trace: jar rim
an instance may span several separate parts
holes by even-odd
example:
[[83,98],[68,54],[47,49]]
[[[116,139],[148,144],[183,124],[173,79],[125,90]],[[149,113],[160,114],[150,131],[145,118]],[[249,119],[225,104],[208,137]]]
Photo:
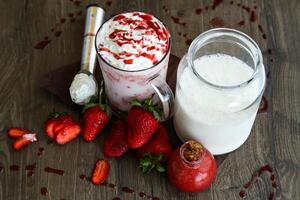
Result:
[[[197,76],[198,79],[211,86],[214,88],[221,89],[233,89],[243,87],[247,85],[254,80],[258,73],[259,73],[260,67],[261,66],[263,66],[263,60],[261,51],[258,45],[257,44],[251,37],[244,33],[240,31],[234,29],[226,28],[215,28],[204,32],[194,39],[189,48],[187,54],[187,61],[188,63],[192,68],[193,73]],[[254,60],[254,62],[255,68],[250,78],[238,84],[228,86],[215,84],[207,80],[199,74],[195,68],[194,63],[194,57],[197,50],[207,44],[206,42],[210,39],[221,36],[225,36],[224,35],[229,37],[236,38],[243,42],[248,48],[249,46],[249,53],[251,53]]]

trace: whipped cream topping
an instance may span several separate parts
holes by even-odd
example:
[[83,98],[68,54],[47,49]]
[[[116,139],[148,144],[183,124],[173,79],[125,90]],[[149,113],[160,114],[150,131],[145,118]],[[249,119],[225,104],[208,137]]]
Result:
[[97,35],[96,42],[98,49],[98,51],[103,59],[114,67],[125,70],[132,71],[140,70],[149,68],[158,63],[164,56],[167,52],[169,47],[169,33],[165,26],[156,18],[152,15],[140,12],[130,12],[118,15],[105,22]]
[[84,104],[88,103],[91,97],[97,93],[97,85],[92,75],[88,75],[84,73],[80,73],[75,76],[71,85],[69,89],[71,98],[74,103],[80,104]]

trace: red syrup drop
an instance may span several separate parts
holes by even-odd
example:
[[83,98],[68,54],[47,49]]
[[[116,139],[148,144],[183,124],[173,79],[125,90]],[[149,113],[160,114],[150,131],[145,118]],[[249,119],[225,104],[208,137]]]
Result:
[[223,0],[214,0],[212,7],[212,10],[214,10],[225,1]]
[[108,187],[113,188],[117,187],[116,186],[115,184],[111,183],[110,184],[109,182]]
[[112,4],[112,1],[106,1],[106,4],[109,8]]
[[271,55],[272,55],[272,50],[271,49],[267,49],[268,54]]
[[184,26],[185,26],[185,23],[183,22],[181,22],[180,18],[172,16],[171,17],[172,21],[176,24],[178,24]]
[[122,191],[128,193],[134,193],[134,190],[133,190],[128,187],[122,187]]
[[241,190],[239,193],[239,195],[241,198],[245,198],[247,196],[245,191]]
[[267,37],[265,33],[262,35],[263,39],[265,39],[266,41]]
[[85,180],[86,178],[87,177],[83,174],[82,173],[79,177],[81,178],[79,179]]
[[39,147],[37,155],[40,156],[43,154],[44,150],[44,148],[43,147]]
[[11,171],[19,171],[19,168],[21,168],[17,165],[10,165],[10,167],[9,167]]
[[200,8],[199,8],[195,10],[195,12],[198,16],[199,15],[202,13],[202,9]]
[[186,39],[185,43],[187,44],[185,45],[190,45],[192,43],[192,39]]
[[214,27],[223,27],[225,24],[225,22],[223,21],[224,20],[218,17],[215,17],[209,21],[209,24]]
[[254,22],[258,19],[257,18],[255,11],[251,11],[250,18],[250,22]]
[[46,196],[48,193],[48,191],[46,187],[42,187],[40,190],[41,194],[44,196]]
[[50,167],[46,167],[44,170],[45,172],[52,173],[62,176],[63,176],[65,172],[64,171],[64,170],[55,169]]
[[51,41],[50,39],[45,39],[41,41],[34,45],[34,48],[37,49],[41,50],[45,48]]
[[25,170],[28,171],[27,176],[28,177],[29,177],[33,176],[34,172],[34,171],[36,168],[36,163],[33,163],[35,164],[27,165],[25,166]]
[[118,197],[115,197],[111,200],[122,200]]
[[275,196],[274,192],[271,192],[268,199],[271,200],[275,200]]
[[261,33],[264,33],[263,28],[259,23],[258,28]]
[[65,18],[61,18],[60,21],[61,25],[62,24],[66,22],[66,19]]
[[62,33],[62,31],[56,31],[54,35],[56,36],[54,37],[59,37]]
[[245,25],[245,21],[243,20],[242,20],[237,24],[240,26],[244,26]]
[[143,198],[147,195],[143,192],[139,192],[139,196],[142,198]]
[[244,5],[243,4],[241,8],[245,10],[246,12],[250,13],[251,10],[250,7],[248,7]]
[[267,113],[268,109],[268,103],[264,95],[262,98],[262,100],[260,106],[258,110],[258,113]]

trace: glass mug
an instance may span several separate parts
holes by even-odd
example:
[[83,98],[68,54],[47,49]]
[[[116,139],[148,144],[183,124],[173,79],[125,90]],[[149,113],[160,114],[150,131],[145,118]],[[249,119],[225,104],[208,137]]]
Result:
[[[212,154],[216,155],[228,153],[240,147],[247,139],[251,131],[265,87],[266,82],[265,71],[261,51],[256,43],[250,37],[243,33],[236,30],[223,28],[216,28],[203,33],[194,40],[189,48],[187,53],[180,61],[177,73],[177,79],[175,101],[174,125],[177,135],[184,141],[192,139],[202,143]],[[232,84],[228,84],[231,80]]]
[[174,96],[172,91],[166,82],[167,72],[170,54],[171,40],[169,36],[168,43],[168,47],[167,51],[159,61],[154,65],[148,68],[139,70],[129,70],[121,69],[113,65],[103,58],[99,52],[99,47],[98,49],[101,28],[108,22],[111,20],[109,18],[99,29],[96,35],[95,43],[98,59],[105,85],[105,91],[108,102],[115,114],[120,116],[127,112],[130,108],[130,101],[134,99],[143,100],[150,97],[153,97],[155,103],[161,102],[162,112],[161,120],[164,121],[168,119],[172,116],[174,107]]

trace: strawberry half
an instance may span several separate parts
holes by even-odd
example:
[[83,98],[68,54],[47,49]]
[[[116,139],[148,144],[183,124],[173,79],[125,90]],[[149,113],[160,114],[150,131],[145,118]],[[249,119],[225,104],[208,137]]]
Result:
[[57,118],[54,119],[56,119],[56,123],[54,124],[53,129],[54,134],[59,132],[60,130],[66,126],[67,126],[73,123],[74,122],[73,118],[69,115],[62,115]]
[[157,107],[153,105],[153,103],[151,99],[146,99],[145,101],[141,102],[137,100],[132,101],[130,104],[134,106],[129,110],[128,115],[127,121],[128,125],[128,136],[127,140],[129,148],[135,149],[139,148],[148,142],[148,141],[155,132],[157,129],[159,125],[160,116],[160,112],[158,108]]
[[81,130],[80,124],[75,122],[70,123],[64,124],[66,125],[57,131],[59,132],[56,132],[56,138],[55,138],[57,143],[60,144],[65,144],[75,139],[80,134]]
[[168,135],[166,130],[163,125],[160,124],[160,125],[156,132],[146,144],[137,150],[137,154],[140,159],[139,166],[139,168],[141,168],[143,172],[147,172],[151,171],[151,169],[155,168],[156,170],[160,172],[164,172],[165,171],[165,167],[162,163],[166,161],[171,153],[172,151],[172,147],[169,141]]
[[101,84],[101,89],[99,93],[99,97],[95,96],[93,96],[88,104],[84,106],[83,113],[83,130],[82,135],[83,133],[83,139],[88,142],[93,140],[98,136],[108,123],[110,118],[110,110],[109,106],[105,103],[105,98],[103,94],[103,87]]
[[19,150],[31,143],[35,142],[36,140],[37,142],[36,134],[34,133],[32,134],[26,134],[19,138],[20,139],[15,140],[14,144],[13,142],[13,147],[15,150]]
[[95,165],[93,172],[92,171],[91,181],[93,184],[98,185],[104,182],[107,177],[108,177],[110,170],[110,165],[108,161],[103,159],[98,159]]
[[26,134],[32,133],[32,131],[20,128],[9,128],[7,132],[8,136],[11,138],[16,139],[21,137]]
[[56,124],[58,120],[57,119],[60,115],[59,113],[55,112],[53,113],[51,113],[48,119],[45,123],[44,128],[44,130],[48,137],[53,138],[51,139],[55,139],[54,127]]
[[129,148],[127,144],[127,124],[125,120],[118,120],[114,122],[113,122],[109,133],[104,140],[103,151],[104,155],[108,157],[119,157],[129,150]]

